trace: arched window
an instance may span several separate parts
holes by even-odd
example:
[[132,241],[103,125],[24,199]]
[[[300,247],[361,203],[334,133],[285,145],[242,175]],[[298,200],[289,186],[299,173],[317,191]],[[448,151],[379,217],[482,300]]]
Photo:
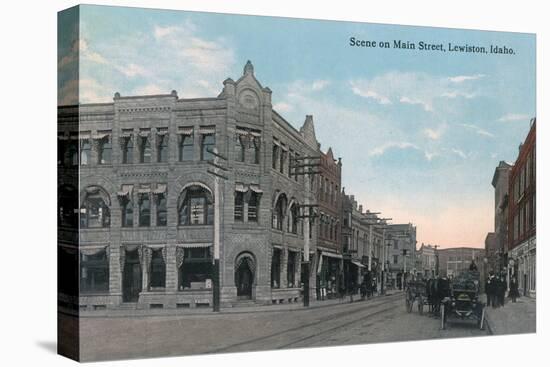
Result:
[[273,210],[273,214],[272,227],[279,230],[282,230],[283,228],[284,213],[286,209],[286,197],[284,194],[280,194],[278,198]]
[[111,164],[112,148],[111,140],[109,135],[107,135],[99,142],[98,163],[101,164]]
[[85,189],[86,193],[80,209],[80,224],[81,228],[95,228],[108,227],[110,224],[110,211],[108,205],[110,202],[106,193],[100,188],[96,186],[92,186]]
[[88,139],[84,139],[81,141],[80,154],[80,164],[83,165],[88,165],[90,161],[91,155],[91,145]]
[[166,280],[166,265],[162,253],[162,249],[152,249],[150,268],[150,288],[164,288]]
[[129,164],[133,163],[133,157],[134,147],[133,140],[131,137],[126,139],[124,146],[123,153],[123,163],[125,164]]
[[213,224],[214,212],[212,196],[208,190],[198,185],[194,185],[185,189],[180,196],[180,203],[178,209],[178,221],[180,225],[209,225]]

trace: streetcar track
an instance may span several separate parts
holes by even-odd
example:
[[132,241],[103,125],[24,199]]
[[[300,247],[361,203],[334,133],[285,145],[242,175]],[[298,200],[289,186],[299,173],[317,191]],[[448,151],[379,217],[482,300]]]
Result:
[[[358,307],[357,309],[344,311],[317,319],[312,322],[287,329],[268,335],[257,338],[251,339],[213,350],[207,353],[214,353],[231,352],[232,349],[255,343],[277,337],[282,335],[300,330],[306,328],[319,325],[326,321],[333,321],[340,318],[365,311],[365,307]],[[394,302],[397,298],[392,297],[391,299],[370,306],[374,307],[378,307]],[[372,315],[388,311],[388,309],[384,309],[368,315],[360,320]],[[321,332],[316,334],[317,335],[324,333],[322,330]],[[274,349],[282,349],[278,347]],[[353,320],[352,323],[358,320]],[[335,328],[341,327],[339,326]]]
[[[395,306],[388,309],[383,309],[367,315],[358,319],[356,319],[319,332],[317,334],[309,336],[294,340],[290,343],[280,346],[278,346],[274,349],[284,349],[307,340],[315,338],[327,333],[346,327],[360,321],[363,321],[371,317],[376,316],[380,314],[392,311],[399,306]],[[296,348],[301,348],[300,346]]]

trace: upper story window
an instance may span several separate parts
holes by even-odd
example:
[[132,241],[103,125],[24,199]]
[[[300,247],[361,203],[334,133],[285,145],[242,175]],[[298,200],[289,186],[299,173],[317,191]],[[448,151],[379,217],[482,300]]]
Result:
[[261,140],[259,136],[255,136],[253,140],[253,144],[251,148],[252,150],[253,148],[253,158],[252,162],[255,164],[259,164],[260,163],[261,147]]
[[272,227],[279,230],[282,230],[283,228],[284,215],[285,213],[287,202],[286,195],[284,194],[280,194],[274,207],[273,212]]
[[291,207],[289,211],[289,216],[290,214],[289,221],[289,232],[296,234],[298,233],[299,215],[299,208],[298,204],[294,203]]
[[259,206],[260,196],[259,194],[253,191],[252,191],[250,192],[249,193],[248,206],[248,210],[247,217],[249,222],[257,222],[258,220],[258,210]]
[[77,223],[77,216],[75,210],[78,205],[78,195],[75,188],[67,185],[60,188],[58,196],[58,205],[59,209],[58,224],[62,226],[67,226],[76,227]]
[[80,292],[100,292],[109,290],[109,261],[106,249],[102,249],[89,254],[81,252],[80,257]]
[[121,206],[122,214],[122,227],[133,227],[133,213],[134,215],[133,206],[133,201],[128,199],[124,199]]
[[273,169],[277,169],[278,162],[279,158],[279,146],[275,143],[274,142],[272,149],[272,167]]
[[245,137],[238,133],[236,138],[235,153],[236,161],[243,162],[245,162],[245,150],[246,152],[245,143]]
[[178,221],[180,225],[209,225],[213,224],[214,214],[213,201],[210,192],[201,186],[195,185],[184,190],[180,196],[180,204],[178,210],[179,217]]
[[80,224],[81,228],[95,228],[108,227],[110,224],[110,212],[109,207],[110,201],[105,191],[97,186],[92,186],[85,189],[86,193],[80,209]]
[[285,168],[285,164],[288,152],[281,146],[280,158],[279,171],[284,174]]
[[151,225],[151,208],[150,193],[139,193],[139,227],[147,227]]
[[167,201],[165,192],[157,195],[156,216],[157,226],[166,226],[167,224]]
[[158,143],[157,150],[157,162],[161,163],[165,163],[168,161],[169,141],[168,134],[166,130],[158,130],[157,135],[157,145]]
[[134,140],[131,136],[127,136],[129,137],[124,138],[122,145],[122,163],[125,164],[129,164],[133,163],[134,157],[134,145],[133,140]]
[[91,155],[91,144],[89,139],[82,139],[81,141],[80,154],[80,164],[83,165],[87,165],[90,163]]
[[214,126],[209,128],[201,128],[201,160],[213,160],[215,156],[211,153],[214,149],[216,144],[215,130]]
[[181,128],[179,135],[179,161],[188,161],[194,159],[194,139],[193,128]]
[[294,163],[294,154],[293,150],[289,150],[288,157],[288,172],[287,170],[288,177],[292,178],[293,169],[292,166]]
[[151,157],[152,153],[150,137],[148,132],[142,132],[144,133],[140,133],[140,163],[150,163],[151,161]]
[[234,206],[235,204],[234,211],[234,220],[237,221],[243,221],[244,219],[244,193],[241,191],[236,191],[235,194],[235,199]]
[[101,164],[109,164],[111,163],[112,153],[112,147],[111,138],[109,134],[105,134],[100,140],[99,138],[98,147],[98,163]]

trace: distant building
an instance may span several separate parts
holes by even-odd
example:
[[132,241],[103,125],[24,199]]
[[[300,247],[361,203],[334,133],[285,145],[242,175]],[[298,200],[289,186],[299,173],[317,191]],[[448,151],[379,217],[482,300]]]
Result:
[[488,234],[486,240],[486,246],[487,266],[489,271],[499,272],[502,271],[507,261],[508,251],[508,222],[509,178],[513,165],[501,160],[495,170],[492,181],[492,185],[494,189],[494,231]]
[[428,244],[423,243],[417,253],[416,257],[417,261],[417,273],[421,273],[423,277],[427,278],[431,277],[435,277],[436,273],[436,247]]
[[464,271],[469,270],[472,260],[473,260],[480,271],[485,255],[485,250],[481,248],[467,247],[458,247],[454,248],[438,249],[437,254],[439,262],[439,274],[442,276],[453,277]]
[[532,119],[530,130],[524,143],[520,145],[518,157],[510,173],[509,185],[508,224],[508,270],[511,275],[517,276],[520,289],[524,295],[535,296],[536,292],[536,119]]
[[389,245],[388,252],[388,256],[390,276],[398,287],[401,285],[403,278],[407,278],[407,274],[411,274],[415,271],[416,261],[416,227],[410,223],[405,224],[393,224],[386,226],[386,241]]

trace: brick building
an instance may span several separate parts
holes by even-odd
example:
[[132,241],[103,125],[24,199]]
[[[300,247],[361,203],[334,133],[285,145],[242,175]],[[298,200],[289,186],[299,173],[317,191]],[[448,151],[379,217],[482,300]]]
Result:
[[415,269],[416,263],[416,227],[410,223],[405,224],[391,224],[386,227],[386,240],[389,245],[388,256],[390,276],[394,284],[398,287],[402,285],[403,278],[407,278],[409,274],[412,274]]
[[523,294],[535,297],[536,293],[536,119],[532,119],[530,129],[524,143],[520,145],[518,157],[510,173],[508,189],[509,193],[508,214],[508,261],[509,273],[517,277],[520,289]]
[[341,240],[341,215],[342,203],[341,186],[342,164],[341,159],[335,160],[331,147],[326,153],[320,151],[320,156],[318,168],[319,172],[316,178],[316,182],[315,189],[317,196],[318,209],[319,217],[317,229],[318,233],[317,244],[317,252],[316,256],[318,260],[316,272],[317,272],[316,283],[318,290],[317,295],[317,299],[323,299],[326,297],[335,297],[342,286],[343,278],[343,250]]
[[[79,284],[60,283],[60,299],[70,303],[70,296],[77,294],[81,310],[128,308],[189,308],[210,306],[213,301],[212,260],[219,252],[221,305],[233,305],[242,301],[259,303],[296,302],[301,296],[301,262],[310,255],[311,269],[315,269],[330,254],[341,254],[338,238],[338,217],[341,163],[334,161],[331,150],[322,156],[328,167],[324,175],[304,174],[308,167],[295,168],[294,163],[302,157],[318,157],[321,153],[316,139],[312,116],[307,116],[301,130],[296,129],[272,108],[270,89],[262,86],[255,76],[252,64],[248,61],[239,80],[225,79],[220,95],[211,98],[179,99],[175,90],[171,94],[146,96],[122,96],[116,93],[112,103],[61,106],[58,110],[59,140],[59,260],[78,271]],[[301,205],[315,205],[319,199],[324,217],[318,227],[310,224]],[[310,292],[315,295],[316,271],[310,272]],[[229,170],[223,171],[211,165],[212,161]],[[212,151],[222,156],[216,159]],[[317,236],[322,244],[317,248]],[[213,170],[224,177],[214,176]]]

